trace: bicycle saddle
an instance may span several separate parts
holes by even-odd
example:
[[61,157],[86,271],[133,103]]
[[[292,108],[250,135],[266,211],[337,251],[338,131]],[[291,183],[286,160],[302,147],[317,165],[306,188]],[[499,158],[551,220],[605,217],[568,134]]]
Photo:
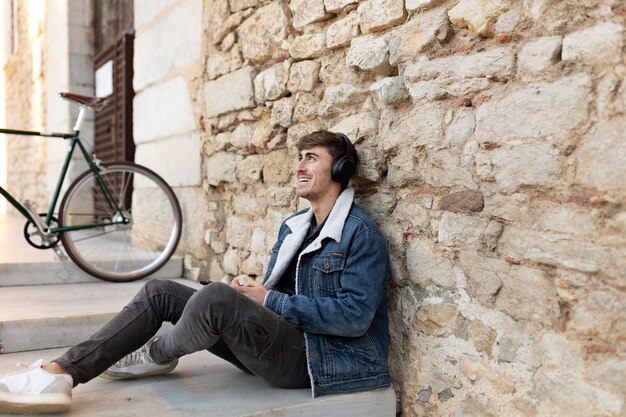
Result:
[[104,104],[108,101],[108,97],[85,96],[67,92],[62,92],[58,94],[62,97],[62,98],[73,101],[85,106],[97,108]]

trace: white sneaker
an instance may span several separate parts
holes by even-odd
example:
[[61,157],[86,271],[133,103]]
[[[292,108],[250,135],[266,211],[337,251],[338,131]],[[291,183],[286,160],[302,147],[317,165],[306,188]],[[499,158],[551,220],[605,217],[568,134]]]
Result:
[[73,382],[71,376],[66,374],[51,374],[40,367],[44,361],[40,359],[24,370],[0,377],[0,414],[26,414],[59,413],[68,411],[71,405],[71,397]]
[[106,379],[113,380],[121,380],[168,373],[175,369],[178,363],[178,359],[164,364],[157,364],[150,356],[149,351],[150,345],[159,338],[155,338],[147,343],[139,349],[123,358],[106,370],[100,376]]

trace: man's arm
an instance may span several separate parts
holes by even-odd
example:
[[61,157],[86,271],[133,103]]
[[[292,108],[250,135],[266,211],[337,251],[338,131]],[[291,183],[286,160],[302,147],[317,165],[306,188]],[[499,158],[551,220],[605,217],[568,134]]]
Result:
[[265,297],[264,305],[284,318],[294,326],[308,332],[341,336],[360,336],[368,329],[384,293],[389,261],[386,246],[382,236],[375,231],[367,230],[357,236],[346,259],[345,266],[340,277],[340,286],[335,297],[310,297],[302,295],[289,296],[273,290],[269,291]]

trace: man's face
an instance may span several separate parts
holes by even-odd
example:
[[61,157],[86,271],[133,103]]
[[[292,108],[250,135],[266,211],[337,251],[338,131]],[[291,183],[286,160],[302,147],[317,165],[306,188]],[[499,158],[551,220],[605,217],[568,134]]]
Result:
[[296,192],[298,196],[306,199],[312,202],[326,194],[335,187],[340,187],[340,185],[331,179],[331,168],[333,159],[325,147],[319,146],[300,151],[298,164],[296,166]]

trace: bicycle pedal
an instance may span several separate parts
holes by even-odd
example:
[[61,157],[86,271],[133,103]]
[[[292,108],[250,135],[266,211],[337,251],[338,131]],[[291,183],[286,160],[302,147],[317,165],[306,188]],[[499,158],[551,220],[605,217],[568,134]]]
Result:
[[52,247],[52,248],[54,252],[60,261],[64,261],[68,259],[67,257],[62,250],[62,249],[56,245]]

